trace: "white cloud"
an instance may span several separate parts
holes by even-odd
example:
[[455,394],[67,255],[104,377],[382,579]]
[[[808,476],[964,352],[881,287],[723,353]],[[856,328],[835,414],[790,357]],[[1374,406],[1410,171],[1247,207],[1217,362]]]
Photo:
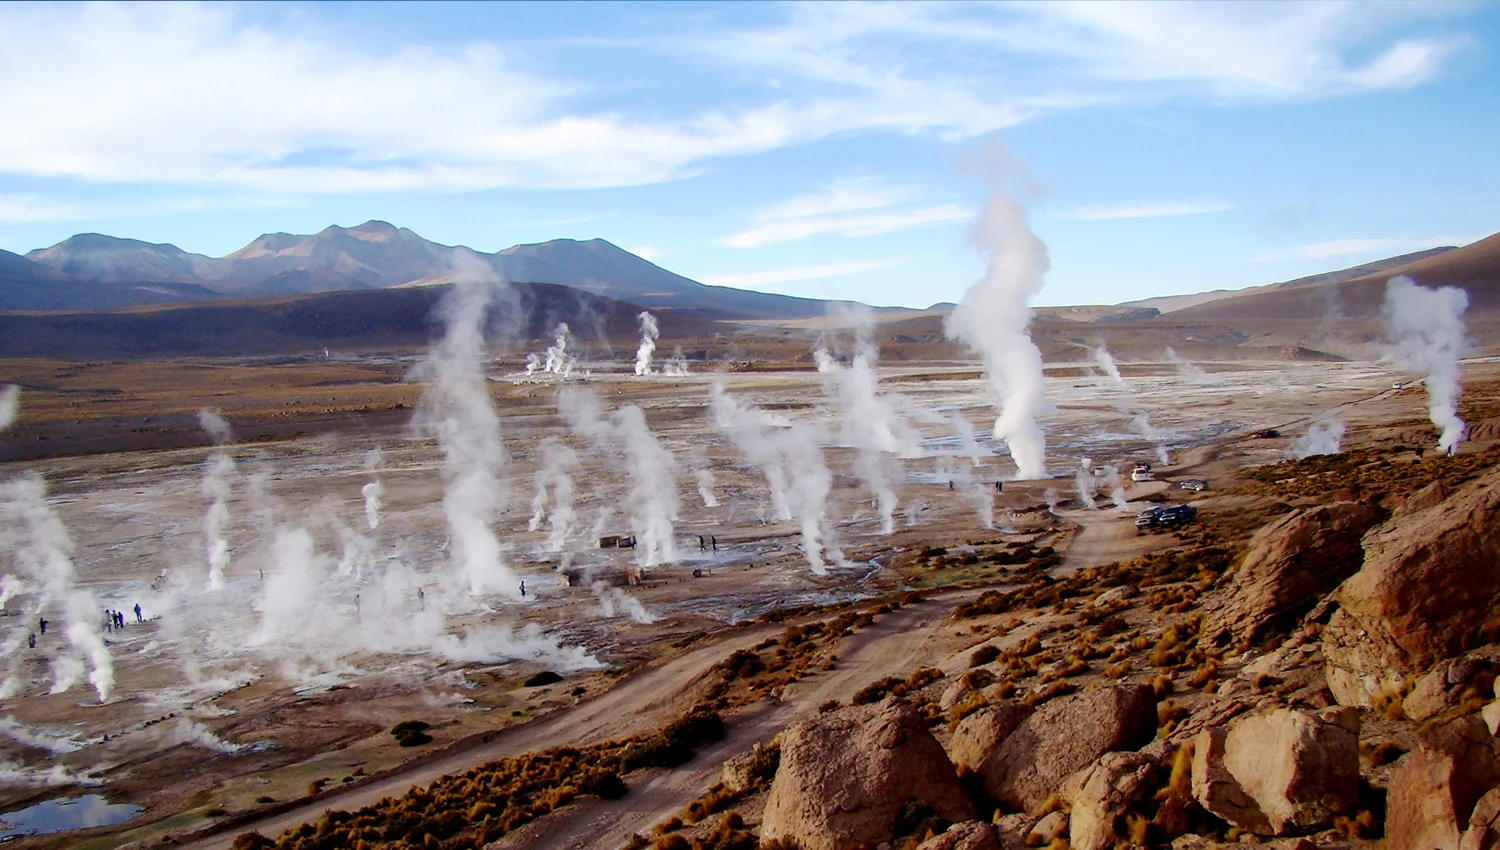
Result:
[[700,282],[712,285],[739,288],[754,288],[767,285],[797,281],[822,279],[849,275],[891,266],[900,263],[901,259],[887,259],[883,260],[857,261],[833,264],[811,265],[748,273],[703,277],[699,278]]
[[1413,22],[1450,14],[1443,4],[1324,4],[811,4],[791,6],[785,25],[731,32],[690,32],[702,17],[685,15],[683,27],[633,48],[685,57],[723,92],[714,110],[682,109],[667,101],[610,96],[608,111],[580,108],[583,99],[631,80],[550,78],[516,52],[525,45],[377,45],[316,24],[316,14],[284,15],[274,24],[258,19],[262,7],[233,5],[0,4],[0,28],[7,45],[0,58],[0,173],[111,183],[171,184],[290,193],[628,186],[683,178],[716,159],[764,152],[840,134],[886,132],[966,139],[1060,110],[1166,96],[1251,100],[1301,99],[1417,85],[1435,77],[1460,39],[1411,36]]
[[864,237],[921,228],[970,219],[974,212],[955,204],[891,209],[907,201],[912,194],[911,190],[881,185],[868,178],[839,180],[821,193],[795,197],[764,209],[753,215],[754,225],[723,239],[722,244],[733,247],[751,248],[827,234],[850,238]]
[[28,224],[78,220],[84,216],[82,208],[75,204],[54,201],[32,194],[0,194],[0,224]]
[[1129,203],[1110,205],[1091,205],[1056,213],[1052,217],[1062,219],[1097,220],[1152,218],[1199,215],[1230,211],[1236,208],[1234,204],[1177,200],[1142,200]]
[[1351,238],[1325,241],[1290,247],[1257,252],[1252,258],[1256,261],[1313,260],[1358,255],[1380,254],[1390,256],[1444,246],[1463,246],[1483,236],[1447,234],[1427,237]]

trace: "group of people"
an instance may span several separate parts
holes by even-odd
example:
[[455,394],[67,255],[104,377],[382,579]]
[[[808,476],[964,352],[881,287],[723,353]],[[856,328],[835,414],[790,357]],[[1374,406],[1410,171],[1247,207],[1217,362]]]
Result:
[[[113,609],[105,609],[103,616],[104,631],[109,632],[123,630],[126,624],[126,617],[124,613]],[[134,607],[135,623],[143,623],[143,614],[141,606],[138,602]]]

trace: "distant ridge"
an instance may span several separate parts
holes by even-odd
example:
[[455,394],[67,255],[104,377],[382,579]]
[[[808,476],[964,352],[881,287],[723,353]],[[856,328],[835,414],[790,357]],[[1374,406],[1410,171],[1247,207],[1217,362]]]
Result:
[[[352,228],[331,226],[315,234],[267,233],[221,259],[188,253],[174,246],[94,234],[80,234],[50,247],[30,252],[26,258],[55,270],[78,282],[105,284],[146,281],[197,285],[202,289],[180,291],[180,297],[266,297],[359,289],[425,286],[452,282],[467,276],[494,276],[510,282],[563,285],[655,309],[667,309],[711,319],[791,319],[821,316],[828,312],[829,302],[706,285],[674,273],[603,240],[560,239],[542,243],[518,245],[493,254],[432,242],[408,229],[373,220]],[[82,289],[50,309],[90,309],[119,306],[119,297],[91,300]],[[30,309],[14,299],[0,301],[0,309]]]

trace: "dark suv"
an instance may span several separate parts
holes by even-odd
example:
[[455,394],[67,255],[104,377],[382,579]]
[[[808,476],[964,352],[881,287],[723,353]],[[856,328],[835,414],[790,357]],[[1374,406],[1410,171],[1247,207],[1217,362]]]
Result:
[[1167,528],[1188,523],[1196,518],[1197,509],[1189,505],[1174,505],[1172,506],[1160,506],[1149,509],[1139,514],[1135,522],[1137,529]]

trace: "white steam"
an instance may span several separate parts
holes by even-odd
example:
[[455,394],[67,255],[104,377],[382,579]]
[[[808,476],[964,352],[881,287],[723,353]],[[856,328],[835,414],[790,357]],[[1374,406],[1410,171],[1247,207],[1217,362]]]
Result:
[[231,495],[231,484],[236,465],[224,447],[234,440],[231,428],[223,418],[214,412],[206,409],[198,412],[198,421],[217,446],[206,461],[201,486],[202,491],[211,501],[203,520],[204,540],[207,554],[208,586],[216,590],[224,587],[224,575],[229,559],[229,545],[225,536],[229,518],[228,501]]
[[431,348],[420,370],[430,382],[424,391],[417,423],[435,437],[443,453],[444,507],[450,543],[450,559],[465,577],[472,595],[500,592],[517,594],[517,581],[504,560],[500,544],[491,526],[506,502],[500,474],[505,461],[500,422],[489,394],[484,371],[484,324],[493,292],[489,283],[473,282],[455,284],[437,307],[447,327],[444,337]]
[[813,352],[819,372],[829,376],[833,398],[839,409],[842,440],[855,449],[855,471],[874,496],[883,534],[890,535],[894,529],[894,516],[898,503],[886,455],[909,458],[921,456],[921,437],[903,418],[890,398],[880,393],[876,369],[878,353],[870,333],[870,318],[867,314],[858,326],[855,352],[848,366],[841,365],[824,347]]
[[1075,474],[1074,479],[1080,502],[1090,510],[1096,509],[1094,494],[1095,482],[1090,459],[1086,457],[1081,460],[1080,468]]
[[1468,294],[1462,289],[1447,286],[1432,290],[1418,285],[1409,278],[1400,275],[1388,281],[1383,308],[1392,347],[1388,355],[1399,367],[1425,373],[1430,419],[1440,433],[1438,449],[1451,452],[1465,435],[1466,425],[1456,412],[1461,391],[1459,361],[1469,347],[1463,316],[1468,304]]
[[1330,455],[1339,453],[1346,426],[1341,420],[1314,423],[1305,434],[1294,442],[1291,448],[1292,458],[1301,459],[1317,455]]
[[373,479],[361,487],[361,492],[364,502],[364,510],[367,528],[371,531],[378,530],[384,490],[383,484],[378,475],[381,459],[381,451],[377,448],[368,452],[366,456],[366,469],[371,475]]
[[632,527],[642,554],[642,565],[651,566],[678,560],[673,527],[681,505],[675,483],[677,464],[672,454],[659,443],[649,429],[643,412],[636,405],[626,405],[607,420],[602,414],[600,402],[593,393],[582,389],[568,389],[559,393],[558,406],[572,428],[602,444],[624,449],[631,487],[629,498]]
[[575,487],[572,475],[579,466],[578,457],[572,449],[553,438],[548,438],[540,444],[542,467],[537,476],[535,494],[532,501],[532,513],[527,530],[538,531],[545,520],[550,529],[548,548],[555,553],[562,551],[577,518],[574,506]]
[[595,582],[591,587],[599,602],[601,612],[604,617],[613,617],[621,612],[637,623],[648,624],[657,622],[660,618],[650,614],[639,600],[620,589],[603,582]]
[[719,508],[719,502],[714,492],[715,480],[713,473],[709,468],[703,467],[696,470],[695,475],[697,483],[697,490],[705,508]]
[[829,561],[843,566],[847,562],[837,544],[833,522],[829,516],[828,497],[832,487],[832,477],[823,458],[820,435],[815,426],[791,423],[783,418],[771,415],[750,404],[741,404],[728,394],[722,382],[716,382],[711,389],[711,409],[717,423],[751,464],[765,476],[769,487],[773,509],[779,519],[799,521],[804,554],[813,573],[820,575],[826,574]]
[[1046,247],[1028,228],[1023,206],[997,185],[993,190],[972,238],[990,256],[985,277],[970,286],[946,323],[947,334],[978,350],[999,412],[993,428],[994,437],[1004,440],[1023,480],[1046,477],[1046,440],[1039,418],[1052,411],[1046,395],[1041,353],[1027,332],[1033,316],[1029,303],[1043,288],[1049,263]]
[[0,431],[4,431],[12,425],[18,415],[19,403],[20,388],[15,385],[6,385],[0,388]]
[[[0,552],[7,553],[26,584],[37,591],[27,616],[42,616],[59,608],[67,647],[53,655],[51,694],[66,692],[86,674],[101,702],[107,701],[114,685],[113,661],[101,631],[100,607],[91,593],[77,585],[73,557],[73,543],[64,524],[46,500],[46,487],[40,476],[32,473],[0,483]],[[20,687],[19,683],[7,687]]]
[[655,318],[650,312],[642,311],[638,316],[641,336],[641,340],[637,352],[634,373],[639,376],[651,375],[652,371],[651,367],[652,357],[656,347],[656,341],[660,334],[659,328]]

